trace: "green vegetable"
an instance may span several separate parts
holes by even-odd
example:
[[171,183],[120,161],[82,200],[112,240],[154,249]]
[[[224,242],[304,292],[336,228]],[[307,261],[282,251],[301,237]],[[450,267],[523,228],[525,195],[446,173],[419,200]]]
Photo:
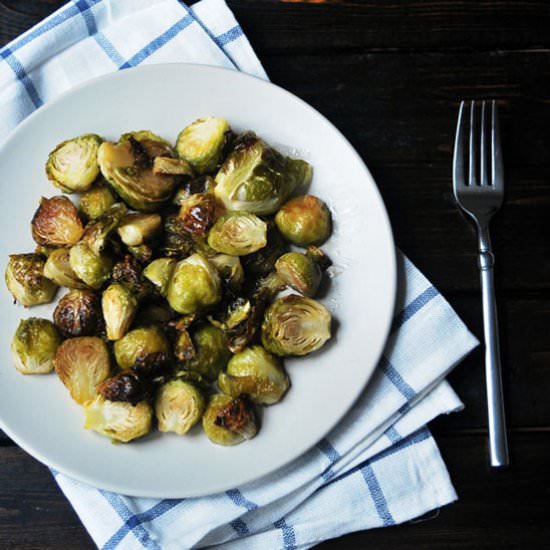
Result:
[[118,340],[124,336],[129,329],[137,311],[137,300],[131,291],[121,284],[115,283],[108,286],[106,290],[103,292],[101,304],[106,327],[107,337],[110,340]]
[[158,258],[146,266],[143,272],[144,277],[145,277],[154,284],[162,296],[166,296],[169,283],[177,263],[175,259],[171,258]]
[[213,326],[206,325],[200,328],[193,334],[192,338],[195,350],[195,356],[184,364],[185,368],[190,371],[198,373],[210,381],[216,380],[219,374],[226,366],[231,354],[227,346],[227,340],[222,330]]
[[70,266],[73,271],[80,280],[93,289],[99,289],[109,279],[113,265],[113,261],[110,257],[103,253],[95,254],[84,241],[80,241],[70,249],[69,258]]
[[151,326],[137,328],[128,332],[120,339],[115,342],[114,347],[115,358],[118,365],[123,369],[128,369],[134,366],[139,358],[144,359],[155,354],[161,353],[166,355],[170,355],[170,348],[166,337],[162,330],[157,326]]
[[65,294],[58,303],[53,315],[55,325],[65,337],[90,336],[99,335],[102,329],[102,322],[101,303],[98,296],[93,292],[89,290],[84,290],[74,289]]
[[70,249],[66,248],[60,248],[53,251],[48,257],[44,266],[44,276],[60,286],[77,289],[83,289],[87,288],[87,285],[77,277],[70,265]]
[[296,252],[289,252],[280,257],[275,264],[277,273],[283,281],[294,289],[309,297],[313,297],[317,292],[322,276],[321,271],[317,263],[308,256],[304,254]]
[[49,199],[42,197],[40,204],[33,217],[31,223],[31,229],[33,238],[38,245],[51,246],[70,246],[74,244],[81,238],[83,231],[83,226],[76,208],[70,200],[64,196],[56,196]]
[[208,236],[208,243],[210,247],[219,252],[236,256],[241,256],[253,253],[265,246],[267,242],[267,224],[255,215],[244,212],[231,212],[221,216],[216,222],[211,229]]
[[89,219],[96,219],[102,215],[112,206],[116,203],[116,199],[112,192],[105,185],[94,185],[88,190],[81,194],[79,207],[82,214]]
[[44,276],[45,259],[41,255],[33,254],[16,254],[10,255],[5,274],[6,285],[16,301],[25,306],[32,306],[52,302],[58,287],[54,283]]
[[162,225],[162,219],[160,215],[156,214],[127,214],[122,220],[117,229],[119,235],[123,243],[129,246],[139,246],[152,237],[158,232]]

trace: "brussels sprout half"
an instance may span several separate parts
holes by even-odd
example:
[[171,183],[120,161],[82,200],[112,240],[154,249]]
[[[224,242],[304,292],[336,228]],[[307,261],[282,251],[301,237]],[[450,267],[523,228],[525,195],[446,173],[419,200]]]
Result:
[[207,325],[200,328],[193,334],[192,338],[195,350],[195,356],[184,364],[185,369],[199,374],[210,381],[214,381],[225,367],[231,356],[231,354],[227,346],[227,340],[223,331],[216,327]]
[[153,356],[159,354],[170,355],[170,349],[168,341],[162,330],[157,326],[150,326],[137,328],[128,332],[120,339],[115,342],[114,347],[115,360],[121,369],[128,369],[135,366],[139,359],[143,361],[149,356]]
[[79,279],[82,280],[85,284],[94,289],[99,289],[109,279],[113,265],[113,261],[110,257],[102,253],[96,255],[84,241],[80,241],[70,249],[69,258],[70,267]]
[[228,288],[233,292],[237,292],[243,285],[245,278],[245,273],[240,261],[239,257],[225,254],[218,254],[208,259],[217,269],[223,283]]
[[120,138],[120,142],[137,141],[143,149],[144,152],[152,161],[158,157],[175,157],[175,152],[171,145],[167,140],[148,130],[143,130],[139,131],[136,131],[124,133]]
[[77,277],[70,265],[70,249],[66,248],[60,248],[55,250],[48,256],[44,268],[44,275],[59,286],[76,289],[86,289],[87,285]]
[[127,214],[122,220],[117,229],[117,231],[123,243],[129,246],[138,246],[150,239],[158,232],[162,224],[162,219],[160,215],[156,214]]
[[137,300],[130,290],[118,283],[112,283],[103,293],[101,302],[108,340],[118,340],[124,336],[128,331],[137,311]]
[[79,208],[81,213],[88,219],[96,219],[102,215],[112,206],[117,202],[115,197],[108,187],[101,185],[95,185],[80,195],[80,199]]
[[255,215],[244,212],[230,212],[221,216],[212,227],[208,235],[208,244],[215,250],[222,253],[237,256],[241,256],[253,253],[264,247],[267,243],[267,224]]
[[53,246],[71,246],[77,242],[82,236],[84,229],[76,208],[68,198],[63,196],[55,196],[49,199],[42,197],[40,204],[33,217],[31,223],[31,229],[33,238],[38,245]]
[[166,296],[168,286],[177,262],[174,258],[158,258],[146,266],[143,272],[143,274],[158,290],[162,296]]
[[23,374],[45,374],[51,372],[54,367],[53,361],[58,347],[62,340],[55,327],[51,322],[45,319],[32,317],[24,320],[21,320],[13,337],[11,345],[12,356],[16,369]]
[[283,281],[294,289],[309,297],[313,297],[317,292],[322,276],[321,270],[316,262],[306,255],[298,252],[290,252],[283,255],[277,260],[275,265],[277,274]]
[[53,314],[54,322],[59,331],[66,337],[91,336],[98,336],[103,327],[100,299],[95,293],[89,290],[82,290],[76,289],[68,292],[59,301]]

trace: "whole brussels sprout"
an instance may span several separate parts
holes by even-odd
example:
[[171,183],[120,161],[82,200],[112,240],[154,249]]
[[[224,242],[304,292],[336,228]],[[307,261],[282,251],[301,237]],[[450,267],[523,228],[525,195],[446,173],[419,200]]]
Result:
[[288,355],[302,356],[320,349],[331,336],[330,330],[331,316],[327,309],[320,303],[312,299],[296,295],[289,295],[278,299],[266,310],[261,333],[263,346],[272,353],[283,356]]
[[60,286],[76,289],[83,289],[87,288],[87,285],[77,277],[70,265],[70,250],[67,248],[60,248],[53,251],[48,257],[44,266],[44,276]]
[[186,160],[173,158],[167,157],[159,156],[154,159],[153,166],[153,172],[156,176],[158,174],[167,175],[186,176],[193,177],[194,175],[194,171],[191,165]]
[[137,328],[128,332],[120,339],[115,342],[114,347],[115,360],[121,369],[128,369],[134,366],[139,358],[145,359],[149,356],[161,353],[166,355],[170,355],[170,349],[168,341],[162,330],[157,326],[151,326]]
[[228,288],[233,292],[238,291],[242,286],[244,282],[245,276],[244,270],[241,264],[239,257],[225,254],[218,254],[208,259],[217,269],[223,283]]
[[42,197],[40,204],[33,217],[31,223],[31,227],[33,239],[40,245],[53,246],[70,246],[76,243],[82,236],[84,229],[76,208],[68,198],[63,196],[55,196],[50,199]]
[[283,281],[294,289],[309,297],[313,297],[317,292],[322,276],[319,266],[308,256],[304,254],[296,252],[289,252],[280,257],[275,264],[277,273]]
[[146,298],[151,295],[153,291],[153,287],[150,281],[144,278],[141,267],[135,257],[130,254],[126,254],[123,259],[118,261],[113,267],[112,274],[112,281],[120,284],[127,288],[133,295],[138,302]]
[[146,266],[143,272],[143,274],[158,290],[162,296],[166,296],[169,283],[177,263],[175,259],[171,258],[158,258]]
[[174,151],[169,142],[156,134],[148,130],[142,130],[125,133],[120,138],[120,142],[137,141],[142,148],[144,153],[151,161],[159,157],[174,157],[175,155]]
[[127,207],[121,203],[116,203],[103,214],[99,217],[91,221],[86,225],[82,239],[88,246],[93,253],[98,254],[104,250],[106,246],[108,238],[114,230],[121,222],[127,211]]
[[129,246],[137,246],[152,238],[159,230],[162,224],[162,219],[160,215],[156,214],[134,214],[125,215],[118,227],[117,231],[123,243]]
[[154,174],[150,165],[144,161],[145,151],[136,146],[140,142],[131,139],[119,143],[103,142],[98,151],[98,160],[101,172],[114,191],[130,206],[136,210],[147,212],[156,210],[170,199],[175,186],[175,179],[171,176]]
[[289,387],[289,379],[277,359],[260,346],[256,345],[245,349],[231,358],[227,366],[227,372],[221,372],[218,379],[218,386],[221,391],[234,397],[244,394],[248,395],[253,402],[268,405],[278,403]]
[[93,291],[76,289],[70,291],[63,296],[58,303],[53,315],[55,325],[64,337],[91,336],[98,335],[102,329],[102,324],[101,304],[98,296]]
[[129,329],[137,311],[137,301],[133,294],[124,286],[118,283],[112,283],[103,293],[101,302],[108,340],[118,340],[124,336]]
[[81,194],[79,207],[82,214],[89,219],[96,219],[105,213],[112,206],[117,202],[115,197],[108,187],[101,185],[94,185],[88,190]]
[[249,132],[238,137],[235,147],[223,163],[215,178],[216,182],[215,195],[225,206],[228,210],[249,212],[259,215],[266,215],[275,213],[295,190],[310,181],[312,174],[312,167],[307,162],[283,156],[265,143],[254,134]]
[[51,372],[54,367],[53,361],[58,347],[62,340],[55,327],[51,322],[45,319],[31,317],[20,322],[12,340],[11,347],[12,356],[16,369],[23,374],[45,374]]
[[205,236],[214,221],[216,208],[216,204],[214,196],[208,193],[196,193],[191,195],[187,198],[181,201],[180,210],[178,217],[182,227],[188,234],[200,236]]
[[226,144],[226,138],[229,131],[229,126],[226,120],[222,118],[210,116],[196,120],[191,124],[182,130],[178,136],[176,144],[176,151],[179,157],[189,162],[193,167],[197,173],[202,174],[214,171],[221,159],[224,148]]
[[300,246],[305,247],[311,244],[322,244],[330,235],[332,230],[331,225],[331,217],[329,209],[323,201],[316,197],[311,195],[302,195],[294,198],[288,201],[277,213],[275,217],[275,222],[279,230],[286,240],[294,244]]
[[85,419],[84,428],[93,430],[115,441],[125,443],[143,436],[151,431],[153,414],[151,405],[145,401],[140,402],[135,405],[125,402],[113,402],[106,400],[101,396],[97,396],[93,401],[85,406]]
[[87,134],[60,143],[49,155],[46,165],[46,173],[48,178],[55,186],[68,193],[77,193],[87,191],[99,174],[99,170],[97,158],[98,150],[102,140],[97,134]]
[[55,369],[60,379],[69,391],[72,398],[79,404],[83,405],[96,398],[98,386],[110,375],[110,356],[106,345],[99,337],[78,337],[65,340],[58,348],[54,360]]
[[227,341],[224,332],[216,327],[207,325],[200,328],[193,334],[192,338],[195,350],[195,356],[190,360],[185,362],[185,369],[198,373],[210,381],[214,381],[225,367],[231,355],[227,345]]
[[198,253],[193,255],[177,263],[169,283],[167,291],[167,300],[171,307],[179,313],[186,314],[193,313],[205,307],[210,306],[220,301],[221,297],[221,284],[217,269],[205,258]]
[[5,274],[5,279],[7,287],[16,301],[27,307],[52,302],[58,287],[54,283],[44,276],[45,259],[41,256],[36,254],[17,254],[10,255]]
[[95,289],[99,289],[110,277],[113,265],[113,261],[110,257],[102,253],[96,255],[84,241],[80,241],[70,249],[69,258],[70,266],[78,278],[91,288]]
[[255,215],[244,212],[230,212],[221,216],[212,227],[208,235],[208,245],[218,252],[235,256],[241,256],[253,253],[262,248],[267,244],[267,226],[265,222]]
[[266,246],[251,254],[241,258],[245,269],[247,273],[251,273],[259,275],[266,275],[274,270],[276,260],[287,251],[287,245],[273,222],[269,221],[267,224],[267,242]]
[[179,379],[175,379],[163,385],[158,392],[155,404],[155,414],[158,421],[158,429],[162,432],[173,432],[179,435],[187,433],[201,418],[206,406],[205,400],[199,389],[188,382]]
[[258,433],[258,428],[256,416],[253,408],[246,398],[240,397],[236,398],[223,394],[216,394],[210,398],[202,420],[203,430],[211,441],[217,444],[228,446],[236,445],[246,440],[252,439]]

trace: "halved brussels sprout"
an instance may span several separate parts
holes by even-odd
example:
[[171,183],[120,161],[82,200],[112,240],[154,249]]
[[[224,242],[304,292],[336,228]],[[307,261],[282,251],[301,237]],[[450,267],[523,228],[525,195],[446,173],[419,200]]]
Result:
[[215,218],[216,204],[214,196],[208,193],[194,193],[181,202],[181,207],[178,216],[181,223],[181,227],[187,232],[193,235],[204,236],[206,235]]
[[42,197],[40,204],[33,217],[31,223],[31,227],[33,239],[40,245],[53,246],[70,246],[76,243],[82,236],[84,229],[76,208],[68,198],[63,196],[55,196],[50,199]]
[[98,388],[98,393],[108,401],[119,402],[127,402],[136,405],[141,401],[148,400],[152,398],[156,389],[157,385],[153,379],[149,375],[126,370],[119,373],[114,376],[103,381]]
[[221,297],[221,282],[216,268],[205,258],[199,254],[195,254],[177,263],[169,283],[167,291],[167,300],[171,307],[179,313],[186,314],[193,313],[205,307],[210,306],[220,301]]
[[78,278],[91,288],[98,289],[109,279],[113,265],[113,261],[110,257],[102,253],[96,255],[84,241],[80,241],[70,249],[69,258],[70,266]]
[[114,230],[121,222],[127,211],[127,207],[121,203],[116,203],[111,207],[101,216],[91,221],[86,225],[82,239],[88,246],[93,253],[98,254],[103,251],[107,243],[107,239]]
[[217,269],[222,281],[231,291],[235,292],[239,290],[244,282],[245,276],[244,270],[241,264],[239,257],[225,254],[218,254],[208,259]]
[[267,244],[267,226],[265,222],[255,215],[244,212],[231,212],[223,215],[217,220],[210,230],[208,237],[208,244],[215,250],[222,253],[237,256],[241,256],[253,253],[262,248]]
[[70,266],[70,249],[66,248],[61,248],[53,251],[47,258],[44,268],[44,275],[49,279],[57,284],[57,285],[75,289],[83,289],[88,288],[86,284],[78,278],[76,274]]
[[55,327],[51,322],[45,319],[31,317],[20,322],[12,340],[11,347],[12,356],[16,369],[23,374],[45,374],[51,372],[54,367],[53,361],[58,347],[62,340]]
[[128,369],[134,366],[139,358],[145,359],[149,356],[161,353],[166,355],[170,355],[170,349],[168,341],[162,330],[156,326],[150,326],[133,329],[120,339],[115,342],[114,347],[115,360],[121,369]]
[[258,428],[256,416],[253,408],[246,398],[241,397],[236,398],[223,394],[216,394],[210,398],[202,420],[203,430],[212,442],[220,445],[231,446],[253,438],[258,433]]
[[96,134],[87,134],[60,143],[49,155],[46,165],[46,173],[48,178],[55,186],[68,193],[77,193],[85,191],[90,187],[99,174],[99,170],[97,158],[98,148],[103,140]]
[[330,328],[331,322],[331,316],[327,309],[320,303],[312,299],[296,295],[289,295],[278,299],[266,310],[262,328],[262,343],[267,350],[277,355],[292,355],[301,356],[320,349],[331,336]]
[[53,315],[54,323],[61,333],[66,337],[89,336],[98,336],[102,329],[102,324],[101,303],[98,296],[93,291],[76,289],[70,291],[63,296],[58,303]]
[[140,151],[136,151],[135,139],[117,143],[105,142],[100,146],[98,153],[98,160],[101,172],[109,184],[114,190],[128,205],[137,210],[147,212],[154,211],[169,200],[174,190],[175,180],[172,176],[154,174],[150,165],[144,163],[140,155]]
[[229,130],[229,125],[225,119],[217,117],[210,116],[197,120],[182,130],[177,138],[176,147],[176,151],[179,157],[189,162],[193,167],[197,173],[202,174],[214,171],[220,161],[226,142],[226,135]]
[[122,220],[117,230],[122,242],[129,246],[137,246],[142,244],[156,234],[162,226],[162,219],[160,215],[156,214],[127,214]]
[[268,405],[278,403],[289,387],[289,380],[278,360],[261,346],[252,346],[233,356],[227,366],[227,372],[221,372],[218,379],[218,386],[222,392],[235,397],[245,394],[255,403]]
[[126,334],[135,316],[137,309],[137,300],[130,291],[124,286],[118,283],[115,283],[108,286],[103,293],[101,302],[104,320],[106,325],[107,337],[110,340],[118,340]]
[[34,254],[15,254],[8,257],[10,258],[5,271],[5,279],[7,287],[16,301],[27,307],[51,302],[53,299],[57,290],[57,286],[50,280],[44,276],[44,269],[46,260],[40,255]]
[[322,276],[319,266],[308,256],[304,254],[296,252],[289,252],[280,257],[276,263],[276,271],[283,281],[296,290],[309,297],[313,297],[317,292]]
[[275,213],[294,191],[299,187],[308,183],[312,174],[312,167],[306,161],[285,157],[276,151],[252,133],[245,133],[238,137],[235,147],[223,163],[215,178],[217,184],[214,191],[217,198],[225,205],[228,210],[249,212],[260,215],[265,215]]
[[290,242],[296,245],[305,247],[311,244],[322,244],[330,235],[332,230],[331,225],[331,215],[329,210],[325,203],[317,197],[310,195],[302,195],[294,198],[288,201],[277,213],[275,217],[275,222],[282,235]]
[[261,275],[266,275],[274,270],[276,260],[287,251],[287,245],[273,222],[269,221],[267,224],[267,245],[256,252],[241,258],[246,272]]
[[155,403],[155,414],[158,421],[158,429],[162,432],[173,432],[179,435],[187,433],[201,418],[206,406],[205,400],[199,389],[193,385],[183,380],[176,379],[164,384],[159,391]]
[[82,405],[91,401],[96,398],[98,385],[110,376],[110,360],[108,348],[104,342],[98,337],[78,337],[65,340],[58,348],[54,360],[54,364],[56,372],[63,383],[69,391],[72,398],[78,403]]
[[112,272],[112,281],[121,284],[131,292],[138,302],[146,298],[151,295],[153,291],[153,287],[149,280],[145,279],[142,273],[142,269],[135,257],[130,254],[126,254],[123,259],[118,261],[114,266]]
[[175,259],[171,258],[158,258],[146,266],[143,272],[144,277],[145,277],[154,284],[162,296],[166,296],[169,283],[177,263]]
[[186,176],[193,177],[194,175],[194,171],[191,165],[186,160],[160,156],[159,156],[154,159],[153,166],[153,172],[156,176],[158,174],[167,175]]
[[174,157],[175,155],[173,148],[169,142],[156,134],[148,130],[142,130],[125,133],[120,138],[120,142],[136,141],[140,144],[148,158],[152,160],[159,156],[166,157]]
[[115,197],[108,187],[101,185],[94,185],[93,187],[81,194],[79,208],[84,216],[89,219],[96,219],[102,215],[112,206],[117,202]]
[[230,351],[228,350],[226,337],[221,329],[207,325],[200,328],[193,334],[192,338],[195,350],[195,356],[184,365],[187,370],[198,373],[210,381],[216,380],[219,374],[225,367],[231,355]]
[[113,402],[106,400],[103,397],[99,396],[84,408],[85,414],[85,419],[84,428],[93,430],[116,441],[125,443],[143,436],[151,431],[152,423],[152,407],[145,401],[140,402],[136,405],[124,402]]

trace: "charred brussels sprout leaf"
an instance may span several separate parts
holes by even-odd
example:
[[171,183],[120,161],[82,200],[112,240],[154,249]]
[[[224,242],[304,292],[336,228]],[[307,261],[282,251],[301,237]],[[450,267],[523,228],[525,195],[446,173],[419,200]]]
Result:
[[152,425],[152,409],[148,402],[142,401],[135,405],[123,402],[113,402],[106,400],[99,395],[94,401],[85,406],[85,419],[84,428],[93,430],[116,441],[125,443],[143,436],[150,432]]
[[296,197],[288,201],[277,213],[275,217],[275,221],[278,228],[282,235],[290,242],[299,246],[305,247],[311,244],[321,244],[330,236],[332,229],[330,212],[325,203],[317,197],[310,195],[306,195]]
[[179,435],[187,433],[201,418],[206,406],[205,400],[199,389],[188,382],[176,379],[169,382],[162,386],[159,391],[155,403],[155,414],[158,421],[158,427],[161,432],[173,432]]
[[81,238],[83,231],[83,226],[76,208],[68,198],[63,196],[56,196],[49,199],[42,197],[40,204],[33,217],[31,223],[31,227],[33,239],[40,245],[51,246],[70,246],[74,244]]
[[100,146],[98,153],[98,160],[101,172],[111,187],[128,205],[137,210],[147,212],[156,210],[170,199],[176,182],[172,176],[154,174],[151,166],[143,161],[143,159],[132,145],[135,141],[129,140],[115,144],[107,141]]
[[193,313],[203,308],[218,303],[221,298],[221,284],[217,269],[205,258],[199,254],[195,254],[177,263],[168,286],[167,295],[168,302],[173,309],[179,313],[186,314]]
[[308,256],[304,254],[296,252],[289,252],[280,257],[276,263],[276,269],[277,273],[285,283],[294,289],[309,297],[314,296],[318,289],[322,275],[319,266]]
[[167,157],[159,156],[154,159],[153,168],[153,173],[156,175],[160,174],[165,175],[187,176],[192,177],[194,176],[194,171],[190,163],[182,159],[178,159]]
[[185,128],[178,136],[176,146],[176,151],[179,157],[189,162],[193,167],[197,173],[202,174],[214,171],[220,161],[226,143],[226,139],[229,128],[227,121],[221,118],[211,116],[197,120]]
[[153,290],[151,283],[143,276],[141,267],[134,256],[127,254],[124,258],[115,264],[112,271],[112,281],[121,284],[129,290],[133,294],[138,302],[149,296]]
[[101,304],[99,298],[94,292],[87,290],[72,290],[64,295],[58,303],[53,315],[55,325],[65,337],[90,336],[96,336],[101,332],[103,323],[102,324]]
[[245,274],[242,266],[239,257],[225,254],[218,254],[208,259],[217,269],[223,283],[231,292],[237,292],[242,287],[245,278]]
[[71,269],[73,270],[77,277],[90,287],[94,289],[99,289],[109,279],[113,265],[112,259],[104,253],[95,254],[84,241],[80,241],[70,249],[69,261]]
[[87,288],[87,285],[77,277],[70,265],[70,250],[67,248],[61,248],[55,250],[49,255],[44,267],[44,275],[49,279],[57,284],[57,285],[75,289],[83,289]]
[[204,326],[196,331],[192,338],[195,350],[195,356],[184,364],[185,368],[190,371],[198,373],[210,381],[216,380],[217,376],[225,367],[231,355],[230,351],[228,350],[226,338],[222,330],[213,326]]
[[156,389],[156,384],[150,376],[130,371],[124,371],[102,382],[98,389],[98,393],[106,399],[114,402],[116,401],[127,402],[135,405],[141,401],[147,400],[152,398]]
[[252,133],[240,135],[233,150],[225,160],[216,176],[215,194],[228,210],[244,211],[260,215],[265,215],[275,213],[294,191],[299,187],[308,183],[312,174],[312,168],[307,162],[283,156]]
[[221,391],[234,397],[244,394],[248,395],[253,402],[268,405],[276,403],[280,400],[289,387],[289,379],[277,359],[260,346],[252,346],[233,356],[227,366],[227,372],[220,373],[218,380],[218,385]]
[[166,157],[170,158],[175,156],[174,150],[168,141],[148,130],[140,130],[123,134],[120,139],[120,143],[131,141],[137,141],[150,161],[152,161],[158,157]]
[[184,228],[181,219],[176,215],[170,215],[166,217],[164,227],[165,235],[162,250],[165,255],[172,258],[182,259],[190,255],[194,248],[195,244],[192,237]]
[[90,221],[86,226],[81,240],[85,242],[93,253],[98,254],[105,249],[109,237],[114,230],[121,222],[127,211],[127,207],[121,203],[116,203],[102,215],[94,220]]
[[207,234],[208,230],[214,221],[216,206],[213,195],[206,193],[197,193],[190,196],[181,202],[180,211],[178,215],[182,228],[188,233],[192,235],[203,236]]
[[278,299],[266,310],[261,333],[263,346],[269,351],[277,355],[292,355],[301,356],[320,349],[330,337],[331,316],[327,309],[320,303],[312,299],[296,295],[290,295]]
[[82,214],[87,218],[91,220],[99,217],[105,213],[108,209],[116,203],[116,199],[112,192],[105,185],[94,185],[93,187],[81,194],[79,207]]
[[45,319],[31,317],[20,322],[12,340],[11,347],[12,356],[16,369],[23,374],[45,374],[51,372],[54,367],[53,361],[58,347],[62,340],[55,327],[51,322]]
[[222,394],[216,394],[210,398],[202,420],[203,430],[212,442],[220,445],[231,446],[253,438],[258,433],[258,428],[256,416],[253,408],[246,398],[241,397],[235,398]]
[[55,369],[60,379],[70,392],[71,396],[77,403],[82,405],[91,401],[96,397],[98,385],[110,375],[110,361],[109,354],[106,344],[98,337],[79,337],[66,340],[58,347],[54,361]]
[[46,171],[48,178],[55,186],[68,193],[77,193],[85,191],[90,187],[99,174],[99,170],[97,158],[98,149],[102,141],[100,137],[94,134],[87,134],[76,138],[65,141],[58,145],[49,155],[46,167]]
[[128,247],[128,252],[138,261],[142,263],[146,263],[150,262],[153,256],[153,251],[151,247],[147,244],[143,244],[133,247]]
[[108,340],[117,340],[123,337],[127,332],[135,316],[137,309],[137,301],[132,292],[122,285],[118,283],[110,284],[103,293],[101,302]]
[[166,296],[169,282],[171,278],[177,262],[172,258],[158,258],[146,266],[143,272],[143,274],[158,290],[162,296]]
[[117,230],[122,242],[128,246],[138,246],[151,239],[159,230],[162,224],[162,219],[160,215],[156,214],[129,214],[123,218]]
[[143,362],[150,356],[161,354],[170,355],[170,350],[168,341],[162,330],[156,326],[145,327],[137,328],[129,332],[123,337],[115,342],[114,347],[114,352],[117,364],[123,369],[128,369],[134,366],[140,358]]
[[267,242],[267,224],[255,215],[244,212],[230,212],[220,217],[213,226],[210,231],[208,237],[208,244],[215,250],[222,253],[237,256],[241,256],[253,253],[265,246]]
[[306,251],[306,255],[317,264],[322,272],[326,271],[332,264],[331,260],[323,250],[313,245],[308,246]]
[[57,290],[57,286],[50,280],[44,276],[45,259],[41,256],[36,254],[18,254],[11,255],[5,271],[5,277],[6,285],[16,301],[27,307],[51,302]]

